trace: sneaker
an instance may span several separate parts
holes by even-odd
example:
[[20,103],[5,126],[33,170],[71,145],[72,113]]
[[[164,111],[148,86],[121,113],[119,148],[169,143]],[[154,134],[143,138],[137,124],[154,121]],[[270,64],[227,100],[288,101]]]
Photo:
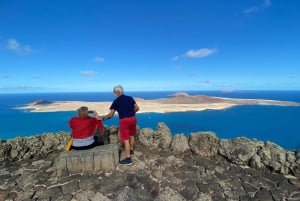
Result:
[[133,163],[131,159],[130,159],[124,158],[126,159],[121,160],[119,163],[123,165],[131,165]]
[[133,157],[134,155],[134,151],[132,150],[130,150],[130,156]]

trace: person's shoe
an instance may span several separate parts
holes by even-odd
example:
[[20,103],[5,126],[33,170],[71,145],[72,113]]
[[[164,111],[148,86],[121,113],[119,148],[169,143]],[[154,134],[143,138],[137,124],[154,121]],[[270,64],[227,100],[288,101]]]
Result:
[[132,150],[130,150],[130,156],[133,157],[134,155],[134,151]]
[[121,165],[131,165],[133,163],[131,159],[126,158],[122,160],[119,162]]

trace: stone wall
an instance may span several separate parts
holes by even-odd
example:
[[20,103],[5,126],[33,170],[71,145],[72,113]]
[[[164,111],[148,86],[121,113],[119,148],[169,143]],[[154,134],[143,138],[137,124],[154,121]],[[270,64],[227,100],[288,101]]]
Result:
[[300,176],[300,150],[289,151],[285,150],[280,146],[268,141],[267,142],[259,141],[255,139],[249,139],[244,137],[240,137],[233,139],[218,139],[215,133],[211,132],[200,132],[192,133],[188,136],[184,136],[183,134],[177,134],[172,137],[172,134],[166,124],[159,122],[155,131],[149,128],[140,129],[138,139],[141,144],[148,147],[153,150],[158,150],[171,149],[176,154],[189,151],[200,156],[211,158],[220,155],[232,163],[239,165],[260,169],[266,169],[283,174],[291,174],[295,176]]
[[97,146],[91,149],[78,151],[76,150],[72,150],[68,152],[61,152],[55,160],[55,164],[57,171],[57,176],[65,176],[70,174],[83,173],[91,174],[96,173],[102,171],[108,172],[115,171],[117,166],[119,162],[119,146],[116,144],[106,144],[108,145]]
[[[222,156],[232,163],[243,166],[247,166],[258,169],[266,169],[283,174],[290,174],[296,176],[300,176],[300,150],[289,151],[271,142],[265,142],[254,139],[250,139],[243,137],[232,139],[219,139],[214,132],[200,132],[192,133],[188,136],[181,134],[172,135],[166,124],[162,123],[158,123],[155,131],[150,128],[143,128],[138,130],[137,143],[147,147],[151,150],[171,150],[175,155],[186,152],[204,157],[211,158],[218,156]],[[54,151],[63,151],[66,144],[70,137],[70,133],[66,132],[61,132],[57,133],[46,133],[39,136],[33,136],[26,138],[16,138],[5,141],[0,141],[0,163],[15,161],[26,160],[46,155]],[[105,129],[105,134],[108,138],[107,143],[118,144],[118,127],[113,126]]]

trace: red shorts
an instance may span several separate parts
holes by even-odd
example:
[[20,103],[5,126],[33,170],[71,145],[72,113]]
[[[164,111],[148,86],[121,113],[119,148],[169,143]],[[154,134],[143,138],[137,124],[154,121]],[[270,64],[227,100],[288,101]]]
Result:
[[129,140],[130,136],[134,136],[136,133],[136,126],[137,120],[135,116],[131,116],[133,117],[127,117],[119,120],[119,124],[120,128],[119,133],[120,131],[120,139],[122,142],[126,140]]

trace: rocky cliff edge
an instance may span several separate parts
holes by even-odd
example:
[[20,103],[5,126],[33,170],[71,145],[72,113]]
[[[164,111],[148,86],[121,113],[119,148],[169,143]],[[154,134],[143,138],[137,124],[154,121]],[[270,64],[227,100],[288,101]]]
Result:
[[[133,158],[134,164],[130,166],[118,166],[113,172],[101,171],[92,174],[76,173],[68,173],[62,176],[58,176],[55,161],[59,155],[63,152],[70,135],[68,132],[50,133],[24,138],[17,138],[0,142],[0,200],[73,200],[154,200],[158,201],[167,200],[283,200],[300,200],[300,150],[288,151],[271,142],[264,142],[253,139],[248,139],[243,137],[232,139],[218,139],[215,133],[209,132],[203,132],[191,133],[188,137],[182,134],[172,135],[168,127],[163,123],[158,123],[156,130],[144,128],[138,130],[136,151]],[[105,129],[106,143],[118,144],[118,128],[113,126]]]

